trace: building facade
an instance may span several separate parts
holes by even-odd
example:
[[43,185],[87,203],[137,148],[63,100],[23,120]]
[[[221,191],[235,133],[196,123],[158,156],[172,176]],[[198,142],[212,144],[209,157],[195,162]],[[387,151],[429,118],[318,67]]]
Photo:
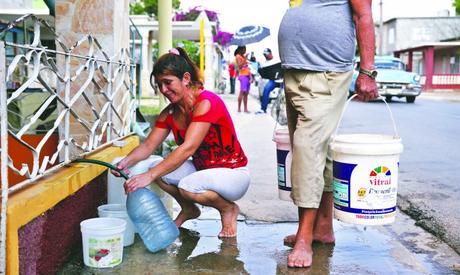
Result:
[[424,17],[420,18],[416,17],[394,18],[384,22],[382,34],[382,54],[392,54],[402,58],[407,65],[407,69],[421,75],[421,80],[425,90],[431,90],[460,89],[460,16],[454,17]]

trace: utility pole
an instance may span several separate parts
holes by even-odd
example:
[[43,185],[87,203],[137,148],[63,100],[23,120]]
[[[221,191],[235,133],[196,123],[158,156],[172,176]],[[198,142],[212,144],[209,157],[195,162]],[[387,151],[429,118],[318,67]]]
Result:
[[[172,21],[171,17],[172,13],[172,0],[159,0],[158,3],[158,12],[159,32],[159,36],[158,40],[159,48],[158,57],[168,52],[172,47]],[[166,99],[160,92],[159,97],[160,109],[163,109],[166,105]]]
[[378,51],[380,56],[383,55],[383,0],[380,0],[379,3],[380,18],[379,19],[379,44]]

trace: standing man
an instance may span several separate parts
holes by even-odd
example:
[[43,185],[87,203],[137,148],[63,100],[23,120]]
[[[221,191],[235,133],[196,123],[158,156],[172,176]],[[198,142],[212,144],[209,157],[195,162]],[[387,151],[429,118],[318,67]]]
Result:
[[[261,82],[259,86],[259,92],[261,88],[262,89],[264,90],[259,94],[262,94],[261,101],[261,109],[255,113],[258,114],[264,114],[267,112],[267,108],[269,103],[269,96],[271,92],[272,91],[273,91],[275,87],[279,87],[280,83],[275,81],[275,78],[271,79],[266,79],[264,78]],[[263,52],[263,54],[266,60],[262,65],[261,68],[263,68],[279,63],[279,60],[274,60],[272,52],[270,48],[265,48]]]
[[356,84],[358,99],[365,101],[372,100],[378,96],[374,67],[375,38],[371,7],[372,0],[304,0],[289,9],[284,16],[280,26],[278,40],[282,65],[285,70],[284,75],[288,123],[293,154],[291,172],[292,191],[291,196],[299,211],[299,223],[296,235],[287,236],[284,241],[295,245],[288,257],[288,267],[307,267],[312,265],[312,242],[317,241],[325,243],[335,243],[333,227],[332,161],[328,150],[329,140],[337,124],[347,98],[349,86],[351,82],[356,37],[360,51],[361,68]]
[[228,69],[229,73],[230,85],[230,94],[235,94],[235,88],[236,76],[235,61],[229,61]]

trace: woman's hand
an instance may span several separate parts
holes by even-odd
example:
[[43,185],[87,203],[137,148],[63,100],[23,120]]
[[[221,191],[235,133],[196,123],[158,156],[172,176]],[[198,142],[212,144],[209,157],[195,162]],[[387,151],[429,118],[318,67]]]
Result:
[[125,191],[127,193],[133,192],[139,188],[142,188],[148,186],[154,179],[152,176],[149,172],[146,172],[132,177],[126,181],[124,185]]
[[[128,168],[129,167],[128,164],[129,163],[127,158],[125,157],[115,165],[115,167],[121,170],[127,175],[129,176],[130,172]],[[113,170],[111,170],[111,172],[114,176],[118,177],[122,176],[117,171]]]

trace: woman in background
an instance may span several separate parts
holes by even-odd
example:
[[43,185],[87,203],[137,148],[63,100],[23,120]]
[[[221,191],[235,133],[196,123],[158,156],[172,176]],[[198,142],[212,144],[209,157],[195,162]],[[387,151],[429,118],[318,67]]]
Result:
[[238,74],[238,78],[240,82],[240,92],[238,98],[238,112],[241,112],[241,104],[243,101],[244,108],[244,112],[249,113],[247,106],[248,96],[250,90],[251,80],[251,74],[250,69],[248,63],[246,52],[246,46],[239,46],[235,51],[235,56]]

